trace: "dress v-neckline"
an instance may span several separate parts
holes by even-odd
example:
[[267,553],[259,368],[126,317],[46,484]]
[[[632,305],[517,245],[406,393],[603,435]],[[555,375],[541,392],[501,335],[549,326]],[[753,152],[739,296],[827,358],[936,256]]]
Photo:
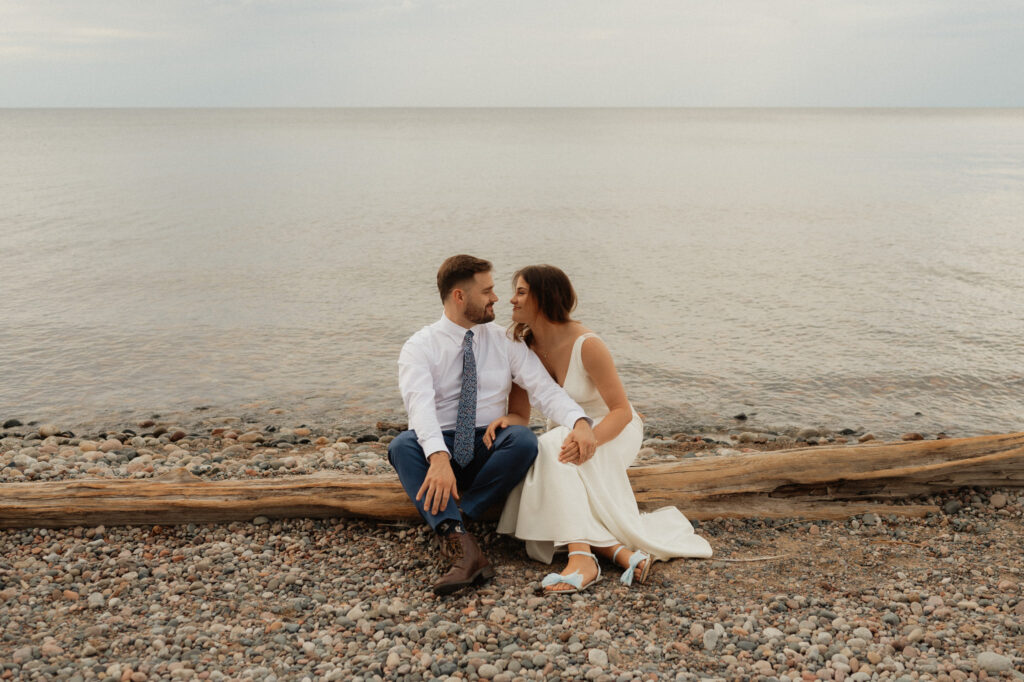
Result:
[[583,338],[593,335],[593,332],[587,331],[577,336],[570,351],[569,361],[568,362],[565,375],[560,383],[556,381],[560,387],[564,389],[575,358],[577,353],[577,346],[581,346]]

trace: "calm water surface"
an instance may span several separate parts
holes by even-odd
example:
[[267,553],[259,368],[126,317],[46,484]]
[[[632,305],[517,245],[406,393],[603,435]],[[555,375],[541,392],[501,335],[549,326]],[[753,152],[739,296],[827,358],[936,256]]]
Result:
[[596,110],[0,110],[0,416],[75,424],[105,415],[212,407],[230,412],[252,405],[309,410],[328,422],[402,417],[394,364],[403,339],[441,314],[433,283],[439,261],[457,251],[493,259],[500,291],[499,322],[509,320],[510,273],[527,263],[550,262],[568,271],[581,295],[577,317],[602,335],[614,353],[632,401],[658,425],[730,425],[736,412],[754,413],[758,426],[862,427],[887,435],[911,429],[964,435],[1022,430],[1024,409],[1024,110]]

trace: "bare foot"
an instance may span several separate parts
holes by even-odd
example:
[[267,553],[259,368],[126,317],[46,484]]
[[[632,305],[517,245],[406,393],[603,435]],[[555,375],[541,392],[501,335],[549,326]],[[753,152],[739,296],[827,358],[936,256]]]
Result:
[[[595,561],[588,556],[582,555],[569,556],[567,564],[561,575],[568,576],[577,571],[582,577],[581,589],[587,586],[596,579],[598,572],[598,567]],[[576,589],[571,585],[567,583],[558,583],[544,588],[548,592],[559,592]]]
[[[624,569],[628,569],[630,560],[634,553],[621,544],[618,544],[607,547],[594,547],[594,553],[601,557],[609,560],[613,560],[615,564]],[[638,577],[643,575],[647,562],[651,559],[644,559],[637,564],[634,574]],[[618,555],[614,553],[618,550]]]

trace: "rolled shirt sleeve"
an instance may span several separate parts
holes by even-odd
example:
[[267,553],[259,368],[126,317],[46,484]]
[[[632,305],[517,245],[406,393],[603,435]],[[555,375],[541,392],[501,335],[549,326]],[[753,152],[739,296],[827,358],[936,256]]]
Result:
[[553,380],[537,356],[523,342],[511,342],[509,357],[512,371],[513,381],[527,391],[531,399],[542,411],[552,421],[571,429],[579,419],[586,419],[589,424],[593,426],[593,420],[589,418],[581,407],[570,397],[566,391]]

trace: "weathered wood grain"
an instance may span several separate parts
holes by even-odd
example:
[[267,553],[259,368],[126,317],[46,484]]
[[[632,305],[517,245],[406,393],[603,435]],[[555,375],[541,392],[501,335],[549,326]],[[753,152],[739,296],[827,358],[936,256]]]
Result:
[[[871,511],[882,514],[924,515],[935,507],[889,503],[924,494],[967,486],[1024,487],[1024,432],[962,439],[804,448],[729,457],[696,458],[629,469],[629,475],[640,507],[647,510],[674,504],[693,520],[720,517],[792,517],[814,519],[842,518]],[[361,476],[325,471],[311,475],[273,478],[203,481],[182,469],[153,479],[88,479],[0,484],[0,528],[55,527],[90,525],[180,524],[250,520],[256,516],[317,518],[347,516],[397,520],[418,518],[416,511],[393,475]]]

